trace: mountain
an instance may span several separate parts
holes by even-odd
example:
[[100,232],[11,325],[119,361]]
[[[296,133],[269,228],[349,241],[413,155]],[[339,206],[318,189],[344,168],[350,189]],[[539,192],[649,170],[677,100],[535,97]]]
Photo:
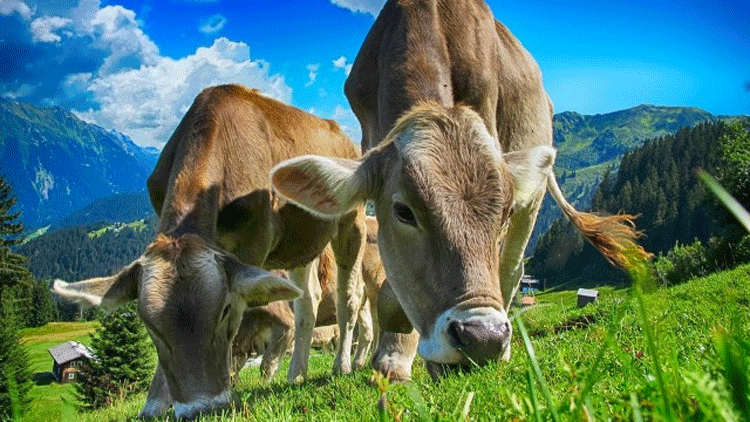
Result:
[[650,105],[641,105],[636,107],[611,113],[588,116],[572,112],[564,112],[555,115],[553,119],[553,139],[558,152],[556,164],[559,169],[574,170],[598,164],[618,158],[627,152],[643,144],[645,140],[672,134],[684,127],[691,127],[703,122],[713,122],[720,119],[705,111],[690,107],[661,107]]
[[[555,172],[562,191],[568,199],[577,209],[584,210],[590,209],[592,197],[605,171],[611,167],[615,173],[620,160],[625,153],[643,145],[646,140],[658,138],[676,133],[681,128],[694,126],[700,123],[731,119],[726,116],[716,116],[695,107],[668,107],[649,105],[641,105],[637,107],[605,114],[585,115],[568,111],[553,115],[553,138],[557,153]],[[561,214],[560,210],[548,194],[540,211],[535,228],[527,248],[527,253],[531,252],[541,237]]]
[[25,227],[34,228],[55,223],[73,211],[81,208],[102,197],[118,193],[137,192],[144,190],[146,180],[156,163],[158,152],[152,148],[144,149],[135,144],[126,136],[80,120],[71,113],[60,108],[42,108],[13,100],[0,99],[0,175],[6,178],[18,200],[18,208],[21,212],[21,219]]

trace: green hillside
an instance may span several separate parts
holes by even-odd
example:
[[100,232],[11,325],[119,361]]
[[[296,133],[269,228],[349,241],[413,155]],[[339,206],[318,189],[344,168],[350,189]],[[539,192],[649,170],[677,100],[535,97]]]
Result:
[[[284,379],[288,358],[271,384],[263,382],[256,368],[244,369],[233,389],[237,404],[228,414],[200,418],[206,421],[336,420],[341,421],[504,421],[539,420],[576,421],[587,420],[742,421],[750,417],[748,390],[744,387],[750,379],[750,313],[750,264],[729,271],[694,280],[671,288],[655,288],[644,280],[647,293],[641,295],[640,290],[602,288],[599,302],[577,309],[574,290],[537,295],[538,305],[518,312],[528,335],[527,344],[518,325],[514,328],[513,352],[510,362],[490,364],[467,373],[454,373],[437,382],[432,381],[417,358],[412,383],[392,385],[373,379],[370,370],[364,369],[348,376],[330,377],[332,354],[311,356],[309,380],[299,385],[289,385]],[[92,422],[123,420],[136,415],[145,398],[145,393],[121,401],[115,406],[98,412],[78,414],[78,420]]]

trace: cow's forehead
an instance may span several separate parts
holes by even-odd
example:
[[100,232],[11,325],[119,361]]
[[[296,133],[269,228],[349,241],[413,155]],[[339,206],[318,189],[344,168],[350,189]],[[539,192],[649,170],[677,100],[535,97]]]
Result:
[[160,237],[147,248],[144,261],[144,275],[139,296],[143,305],[154,312],[173,306],[188,307],[202,306],[216,302],[216,306],[220,305],[219,296],[226,294],[227,288],[223,270],[216,259],[217,251],[194,235],[177,239]]
[[498,224],[512,204],[513,190],[512,180],[502,159],[495,141],[487,132],[476,114],[458,108],[446,112],[418,116],[413,127],[405,126],[400,135],[402,144],[399,153],[402,163],[402,184],[411,194],[419,197],[429,212],[447,222],[459,219],[463,221],[461,225],[474,223],[484,226]]

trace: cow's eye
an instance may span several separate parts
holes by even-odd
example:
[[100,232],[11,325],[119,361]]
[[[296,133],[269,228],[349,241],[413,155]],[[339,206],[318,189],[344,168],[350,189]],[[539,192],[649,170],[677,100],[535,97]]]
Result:
[[394,212],[398,220],[402,223],[414,226],[415,227],[417,226],[417,222],[413,213],[409,207],[399,202],[395,202],[393,206]]

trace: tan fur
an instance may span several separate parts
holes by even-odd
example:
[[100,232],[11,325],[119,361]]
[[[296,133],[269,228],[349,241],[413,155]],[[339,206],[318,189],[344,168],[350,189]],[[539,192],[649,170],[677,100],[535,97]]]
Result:
[[[316,218],[297,207],[282,200],[272,192],[268,177],[270,169],[281,160],[304,154],[316,154],[351,159],[359,157],[358,150],[334,122],[322,119],[238,85],[222,85],[205,89],[199,94],[165,146],[147,184],[153,206],[160,218],[158,234],[143,256],[131,266],[140,277],[132,291],[138,296],[140,313],[157,347],[159,363],[142,416],[158,416],[174,402],[176,416],[191,418],[201,412],[228,405],[230,346],[246,307],[295,297],[308,282],[295,279],[298,289],[257,267],[289,269],[309,265],[331,242],[337,270],[328,265],[325,271],[338,273],[339,286],[360,285],[359,267],[365,240],[364,211],[360,208],[337,219]],[[75,285],[57,284],[61,293],[103,303],[102,299],[78,292],[93,283],[82,282]],[[339,302],[358,307],[361,297],[340,286],[338,293]],[[346,328],[342,335],[350,339],[357,311],[348,308],[342,311]],[[337,357],[335,371],[348,372],[348,353]]]
[[[513,208],[514,182],[502,155],[552,145],[552,106],[545,91],[538,65],[515,37],[496,19],[482,0],[388,0],[361,47],[345,85],[346,95],[363,128],[362,148],[368,152],[355,172],[355,179],[366,198],[373,198],[387,255],[383,257],[390,284],[398,294],[399,301],[422,334],[430,333],[439,314],[449,308],[491,307],[506,312],[523,273],[523,251],[529,239],[544,192],[544,186],[530,195],[521,206]],[[575,211],[561,194],[555,195],[556,183],[552,174],[548,179],[549,190],[575,225],[614,265],[628,266],[632,259],[643,259],[649,255],[633,241],[638,237],[629,215],[602,217]],[[377,353],[372,363],[382,371],[387,369],[408,377],[411,368],[399,366],[414,356],[414,335],[393,334]],[[421,232],[407,235],[394,218],[393,201],[404,202],[418,218],[422,230],[431,233],[430,243],[409,245],[421,238]],[[499,274],[501,289],[496,288]]]
[[[280,359],[291,345],[288,340],[294,335],[294,314],[289,302],[275,302],[265,306],[246,310],[241,326],[233,343],[233,354],[238,357],[235,371],[240,370],[239,362],[244,363],[250,353],[262,354],[261,374],[267,380],[274,376]],[[362,275],[364,282],[364,292],[367,299],[361,307],[369,307],[372,316],[360,314],[358,321],[360,333],[356,353],[362,360],[357,366],[362,366],[373,339],[378,339],[378,334],[373,332],[369,339],[365,337],[367,331],[377,330],[377,296],[385,277],[377,248],[377,221],[371,217],[367,217],[367,242],[362,261]],[[336,305],[337,277],[332,249],[328,245],[319,257],[318,280],[321,286],[321,297],[318,307],[311,347],[326,348],[328,344],[337,342],[339,337],[339,327],[331,324],[336,324]],[[270,339],[263,338],[263,332],[272,332]]]

